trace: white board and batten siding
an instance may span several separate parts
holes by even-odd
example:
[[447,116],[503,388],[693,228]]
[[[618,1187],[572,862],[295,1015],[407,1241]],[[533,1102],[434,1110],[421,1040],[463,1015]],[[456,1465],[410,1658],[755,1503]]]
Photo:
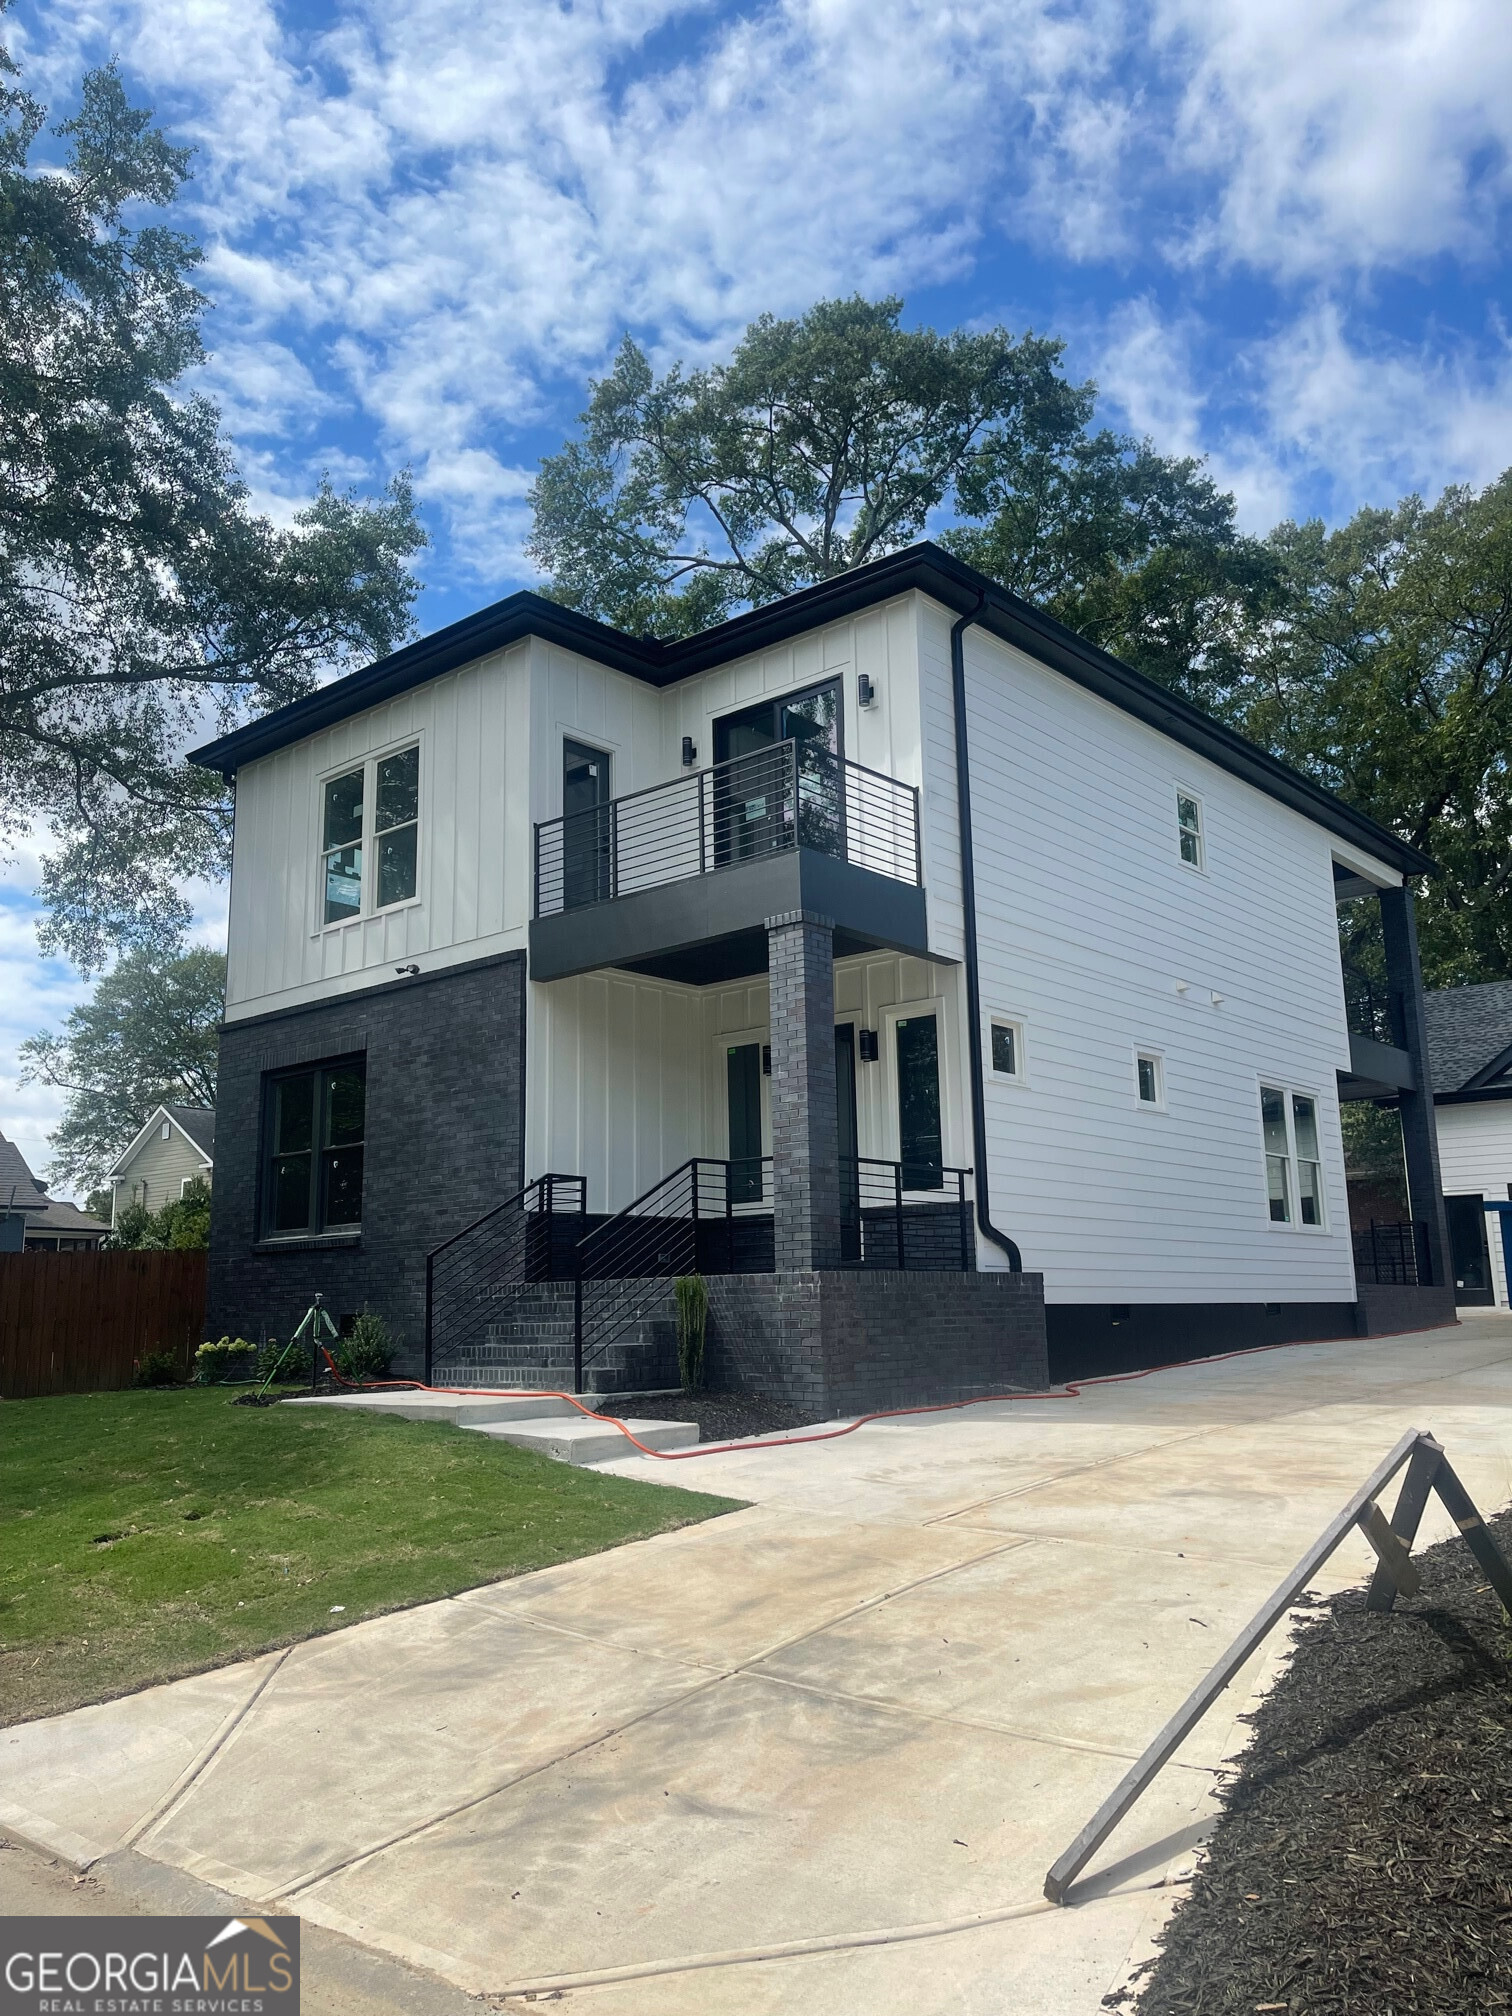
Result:
[[[1489,1201],[1512,1199],[1512,1099],[1497,1099],[1438,1106],[1435,1113],[1443,1190],[1446,1196],[1479,1194]],[[1508,1306],[1509,1294],[1498,1214],[1488,1214],[1486,1225],[1497,1305]]]
[[[226,1015],[231,1020],[339,995],[392,978],[397,964],[422,960],[428,969],[523,945],[529,911],[531,845],[528,767],[532,642],[465,666],[241,768],[237,777]],[[322,920],[322,787],[326,778],[416,741],[420,748],[420,805],[416,899],[332,926]]]
[[[974,629],[965,634],[992,1218],[1020,1244],[1026,1268],[1044,1271],[1049,1302],[1349,1301],[1355,1298],[1336,1079],[1349,1060],[1331,864],[1340,844],[1325,830],[1027,656]],[[925,685],[926,861],[932,911],[954,901],[956,921],[938,915],[932,929],[943,949],[959,934],[959,887],[947,874],[957,838],[947,613],[927,603],[921,625]],[[1258,1099],[1261,1082],[1316,1097],[1327,1202],[1324,1229],[1270,1222]],[[1199,872],[1179,858],[1177,786],[1201,799],[1206,860]],[[1022,1027],[1022,1083],[993,1073],[987,1024],[996,1015]],[[1164,1079],[1163,1111],[1139,1104],[1135,1057],[1157,1056]]]

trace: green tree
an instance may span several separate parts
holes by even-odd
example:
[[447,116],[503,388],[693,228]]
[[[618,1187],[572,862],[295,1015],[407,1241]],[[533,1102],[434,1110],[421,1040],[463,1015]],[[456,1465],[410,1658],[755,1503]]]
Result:
[[762,316],[747,329],[728,363],[685,374],[679,364],[658,381],[643,353],[627,335],[608,378],[592,386],[581,435],[544,460],[532,494],[534,524],[530,552],[551,573],[550,593],[566,604],[640,634],[673,637],[693,634],[743,606],[762,604],[912,542],[948,494],[974,447],[992,424],[1027,408],[1062,404],[1070,391],[1056,371],[1062,345],[1029,334],[905,331],[898,299],[855,299],[819,303],[798,321]]
[[1095,387],[1085,383],[993,430],[961,471],[954,505],[966,523],[944,533],[942,543],[984,573],[1136,668],[1201,704],[1223,698],[1242,676],[1246,650],[1257,621],[1276,605],[1280,568],[1267,546],[1237,531],[1234,496],[1219,489],[1196,459],[1161,457],[1150,443],[1107,429],[1093,430]]
[[177,956],[139,950],[124,955],[96,987],[92,998],[70,1012],[61,1034],[41,1033],[21,1045],[22,1083],[39,1080],[66,1092],[65,1116],[51,1138],[54,1153],[50,1175],[81,1187],[99,1184],[158,1103],[215,1106],[218,1032],[223,1010],[226,962],[223,953],[196,947]]
[[191,741],[306,693],[324,673],[389,650],[409,633],[416,584],[405,563],[424,543],[405,475],[365,501],[325,483],[287,529],[252,511],[211,402],[181,391],[184,374],[203,361],[197,244],[160,220],[189,176],[189,150],[173,146],[127,98],[113,65],[85,77],[78,115],[54,129],[67,148],[61,168],[32,163],[45,110],[18,86],[15,62],[0,48],[0,770],[5,778],[0,838],[13,840],[40,820],[60,842],[44,869],[45,943],[96,969],[112,944],[171,944],[188,921],[183,880],[223,867],[230,802],[216,780],[182,761]]
[[[1432,506],[1413,495],[1391,510],[1365,509],[1331,534],[1319,522],[1279,526],[1268,543],[1281,572],[1277,611],[1251,637],[1242,675],[1225,698],[1225,711],[1240,728],[1431,855],[1445,872],[1426,881],[1419,899],[1419,928],[1425,978],[1431,988],[1503,978],[1512,966],[1512,471],[1483,488],[1451,487]],[[1365,914],[1346,925],[1350,957],[1369,976],[1381,963],[1368,906],[1353,906]]]
[[821,302],[796,321],[764,316],[749,327],[726,364],[686,374],[677,366],[660,379],[628,336],[608,377],[593,386],[579,436],[544,461],[533,493],[532,554],[551,576],[548,592],[571,606],[640,634],[677,638],[911,543],[941,510],[975,522],[944,534],[962,557],[1172,685],[1220,686],[1231,676],[1232,634],[1273,581],[1275,568],[1263,547],[1236,534],[1233,502],[1190,460],[1164,460],[1150,446],[1107,431],[1091,432],[1096,387],[1066,381],[1059,341],[997,329],[979,333],[903,329],[900,300]]
[[117,1212],[115,1228],[103,1245],[114,1250],[205,1250],[209,1244],[211,1201],[210,1186],[196,1178],[179,1197],[152,1213],[138,1201],[124,1205]]

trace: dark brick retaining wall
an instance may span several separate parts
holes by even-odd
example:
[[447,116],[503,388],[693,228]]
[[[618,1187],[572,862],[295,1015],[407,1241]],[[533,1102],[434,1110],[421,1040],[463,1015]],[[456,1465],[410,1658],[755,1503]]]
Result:
[[1357,1323],[1358,1334],[1365,1336],[1451,1325],[1458,1321],[1454,1295],[1452,1287],[1379,1285],[1361,1283],[1358,1288]]
[[[206,1334],[288,1335],[318,1289],[336,1316],[370,1307],[385,1318],[401,1341],[403,1369],[419,1369],[423,1355],[425,1252],[523,1185],[525,959],[512,953],[264,1017],[224,1025],[221,1035]],[[263,1077],[267,1072],[356,1052],[366,1053],[366,1139],[361,1238],[258,1248],[256,1215]]]
[[1011,1389],[1034,1390],[1047,1383],[1042,1279],[1038,1274],[833,1271],[711,1277],[706,1369],[710,1385],[760,1392],[827,1416],[969,1398]]

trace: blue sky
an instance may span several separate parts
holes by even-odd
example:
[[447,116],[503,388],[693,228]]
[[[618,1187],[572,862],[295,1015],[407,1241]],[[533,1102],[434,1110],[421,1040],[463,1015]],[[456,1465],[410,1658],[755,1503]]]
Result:
[[[943,326],[1000,321],[1064,336],[1071,370],[1101,384],[1106,415],[1172,451],[1206,454],[1251,528],[1492,478],[1512,462],[1512,368],[1506,250],[1512,187],[1512,13],[1503,0],[808,0],[744,7],[635,0],[73,0],[65,7],[20,0],[5,23],[31,89],[65,111],[85,66],[117,54],[132,92],[200,151],[185,220],[206,242],[212,389],[258,498],[278,516],[297,508],[322,470],[363,486],[408,463],[433,537],[418,614],[428,630],[528,581],[526,492],[539,454],[557,445],[626,328],[662,363],[718,357],[753,314],[798,312],[825,293],[899,291],[910,318]],[[15,1039],[65,1012],[78,980],[36,961],[29,918],[35,854],[10,863],[0,894],[0,1123],[40,1164],[54,1099],[5,1077]],[[204,935],[224,929],[220,892],[204,891]]]

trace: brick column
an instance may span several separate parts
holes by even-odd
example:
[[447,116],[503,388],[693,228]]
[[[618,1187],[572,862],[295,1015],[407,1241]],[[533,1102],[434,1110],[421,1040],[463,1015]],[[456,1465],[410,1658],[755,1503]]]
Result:
[[791,911],[766,920],[770,994],[772,1163],[776,1268],[779,1273],[836,1267],[840,1256],[838,1124],[835,1063],[833,963],[833,920],[807,911]]
[[1413,896],[1409,887],[1382,889],[1379,898],[1389,990],[1397,1039],[1412,1061],[1417,1088],[1400,1092],[1398,1100],[1411,1215],[1426,1225],[1434,1286],[1452,1285],[1454,1279],[1442,1192]]

